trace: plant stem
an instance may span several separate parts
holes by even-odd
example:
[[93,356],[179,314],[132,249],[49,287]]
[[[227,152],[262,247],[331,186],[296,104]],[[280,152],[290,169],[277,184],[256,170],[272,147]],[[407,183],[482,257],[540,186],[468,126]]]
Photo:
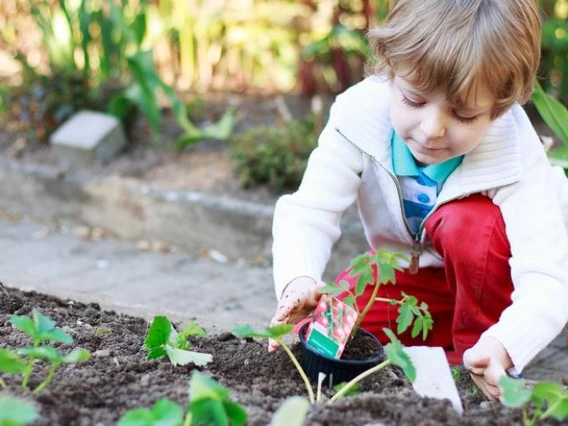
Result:
[[358,317],[358,318],[352,330],[352,335],[354,335],[359,328],[365,316],[375,301],[376,295],[378,292],[379,288],[381,284],[380,280],[377,280],[377,282],[374,287],[373,292],[367,304],[363,310]]
[[22,387],[27,387],[29,379],[31,375],[32,370],[35,359],[34,357],[30,357],[30,358],[27,364],[22,383]]
[[310,382],[301,366],[296,358],[288,346],[284,343],[282,339],[277,339],[277,340],[285,351],[286,351],[302,378],[305,384],[309,397],[310,402],[312,405],[315,404],[315,398],[313,390]]
[[39,393],[42,389],[46,387],[52,379],[57,368],[58,368],[59,364],[52,364],[50,368],[49,372],[47,376],[33,391],[33,393]]
[[400,305],[402,305],[402,301],[397,300],[393,299],[389,299],[385,298],[375,297],[374,301],[380,301],[388,303],[392,303],[395,302]]
[[184,426],[190,426],[192,421],[192,415],[189,411],[186,415],[183,425]]
[[6,388],[6,384],[5,382],[1,377],[0,380],[0,387],[5,388]]
[[357,376],[340,389],[328,402],[329,405],[346,394],[351,388],[355,384],[370,375],[380,370],[391,363],[389,360],[386,360],[381,363],[365,371]]

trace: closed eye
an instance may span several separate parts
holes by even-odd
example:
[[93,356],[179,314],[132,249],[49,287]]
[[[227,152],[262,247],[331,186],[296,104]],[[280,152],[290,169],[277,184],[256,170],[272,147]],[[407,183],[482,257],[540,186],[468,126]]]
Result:
[[407,98],[407,97],[403,95],[402,98],[402,102],[407,105],[413,108],[418,108],[424,105],[426,103],[422,102],[423,103],[413,101]]
[[464,124],[470,124],[474,122],[478,117],[479,116],[466,117],[460,116],[458,113],[454,112],[453,113],[454,117]]

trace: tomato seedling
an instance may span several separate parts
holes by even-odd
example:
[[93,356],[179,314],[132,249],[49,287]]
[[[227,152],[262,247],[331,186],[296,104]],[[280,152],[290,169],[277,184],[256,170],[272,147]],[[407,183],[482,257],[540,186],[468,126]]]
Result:
[[[397,321],[397,334],[402,334],[414,323],[411,332],[413,338],[421,334],[424,341],[433,325],[433,319],[425,302],[419,303],[416,297],[403,293],[400,300],[376,297],[381,285],[389,283],[395,284],[395,270],[402,270],[399,261],[407,261],[407,257],[401,253],[395,253],[382,249],[372,253],[363,253],[353,258],[349,268],[349,275],[357,280],[353,290],[347,281],[343,280],[338,283],[330,283],[320,289],[321,293],[330,293],[334,295],[348,294],[342,301],[356,310],[358,314],[357,320],[351,331],[351,337],[355,335],[365,316],[375,302],[384,302],[394,305],[399,305]],[[356,300],[363,295],[368,285],[373,285],[372,294],[361,312]],[[373,276],[379,277],[376,281]]]
[[149,360],[161,358],[167,355],[169,360],[174,366],[179,365],[186,365],[189,363],[193,363],[198,366],[203,366],[212,361],[212,355],[188,350],[191,346],[188,338],[193,335],[200,336],[206,336],[205,331],[195,323],[191,323],[180,333],[177,332],[168,318],[164,316],[155,316],[150,326],[144,342],[145,348],[149,351],[147,359]]

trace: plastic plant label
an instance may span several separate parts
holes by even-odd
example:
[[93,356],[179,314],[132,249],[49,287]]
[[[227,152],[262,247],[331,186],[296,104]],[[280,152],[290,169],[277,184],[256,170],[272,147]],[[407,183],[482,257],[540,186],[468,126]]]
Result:
[[463,414],[463,407],[445,355],[444,350],[440,347],[433,347],[416,346],[405,348],[405,352],[409,355],[416,369],[416,379],[413,383],[413,387],[418,394],[424,397],[450,400],[454,408],[459,414]]
[[345,346],[357,319],[357,311],[330,294],[326,294],[321,297],[316,308],[311,322],[308,328],[306,339],[306,343],[321,354],[335,358],[339,358],[344,350]]

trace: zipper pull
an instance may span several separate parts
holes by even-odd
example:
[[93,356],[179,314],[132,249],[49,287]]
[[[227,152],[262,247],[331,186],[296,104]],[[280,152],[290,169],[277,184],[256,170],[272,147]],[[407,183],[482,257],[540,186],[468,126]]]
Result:
[[409,270],[410,274],[415,274],[418,272],[419,266],[419,259],[422,252],[422,250],[420,244],[419,235],[418,232],[415,236],[411,253],[411,257],[409,266]]

